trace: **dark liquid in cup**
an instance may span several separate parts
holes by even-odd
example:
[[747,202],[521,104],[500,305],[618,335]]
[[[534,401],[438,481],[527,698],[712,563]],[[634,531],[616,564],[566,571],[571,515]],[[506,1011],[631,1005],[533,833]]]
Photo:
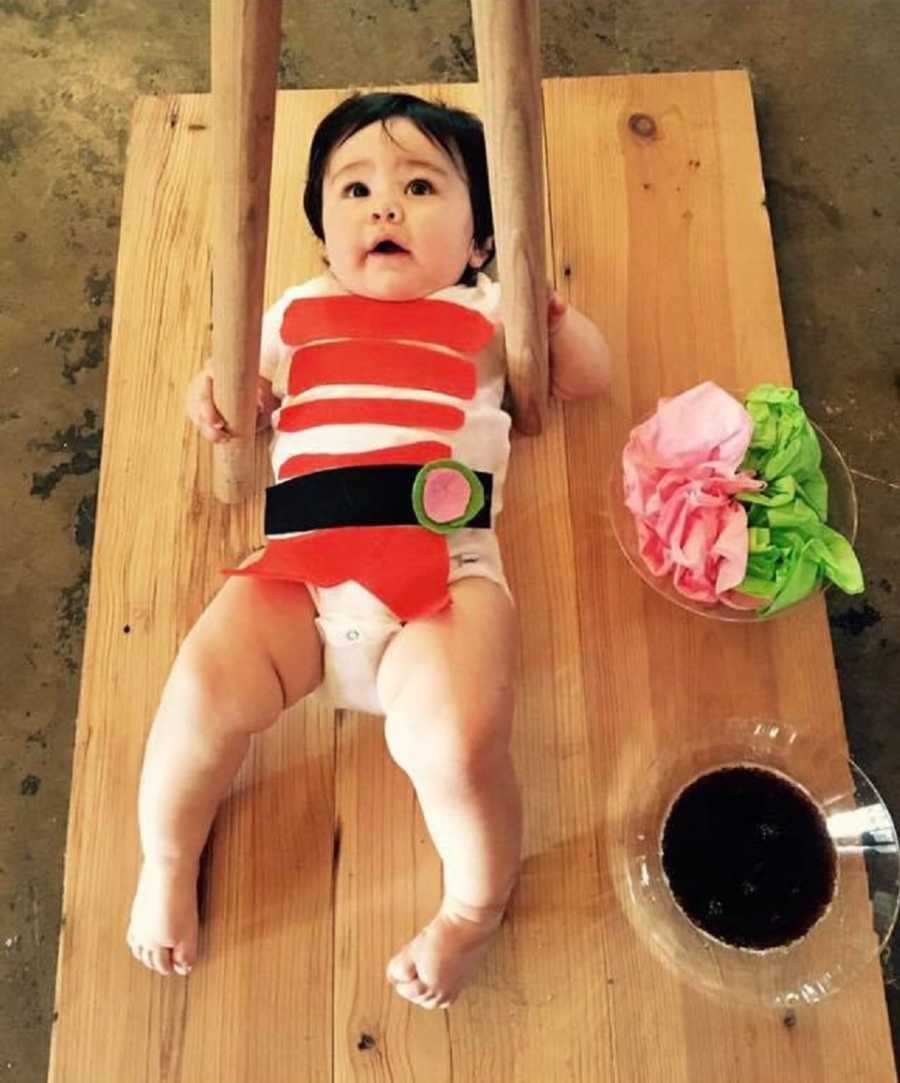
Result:
[[824,913],[834,894],[836,879],[836,853],[820,811],[800,788],[770,770],[747,766],[726,767],[701,776],[684,789],[674,803],[664,826],[661,846],[663,867],[673,895],[689,919],[706,933],[733,946],[758,950],[783,946],[804,936]]

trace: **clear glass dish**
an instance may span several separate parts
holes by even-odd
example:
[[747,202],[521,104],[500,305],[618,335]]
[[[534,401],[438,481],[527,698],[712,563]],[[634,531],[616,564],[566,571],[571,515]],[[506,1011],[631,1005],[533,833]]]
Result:
[[[778,1011],[815,1003],[845,987],[876,959],[892,933],[900,900],[900,855],[895,824],[875,787],[853,761],[834,753],[834,744],[815,732],[771,720],[747,719],[717,723],[714,735],[668,750],[647,770],[641,768],[630,786],[620,841],[619,883],[624,908],[637,933],[663,964],[692,986],[725,1001],[732,1000]],[[778,772],[805,790],[823,816],[836,853],[836,889],[828,908],[804,937],[787,946],[758,951],[733,947],[703,932],[688,919],[672,895],[662,865],[661,838],[667,815],[679,793],[693,780],[717,768],[736,765],[760,767]]]
[[[731,622],[747,623],[774,619],[786,613],[792,613],[828,588],[827,581],[799,602],[768,615],[761,615],[758,610],[736,609],[722,603],[710,605],[691,600],[680,593],[673,584],[671,573],[661,577],[656,577],[645,563],[639,549],[637,527],[634,517],[625,504],[622,465],[622,454],[628,437],[626,432],[625,440],[618,446],[608,481],[608,496],[612,529],[620,549],[635,572],[657,593],[683,609],[704,617]],[[810,419],[822,450],[822,469],[828,484],[829,494],[828,525],[843,535],[853,546],[857,535],[858,511],[855,487],[848,467],[839,450],[825,433]],[[729,391],[732,396],[743,402],[744,397],[741,392]],[[652,415],[652,411],[633,424],[640,424]]]

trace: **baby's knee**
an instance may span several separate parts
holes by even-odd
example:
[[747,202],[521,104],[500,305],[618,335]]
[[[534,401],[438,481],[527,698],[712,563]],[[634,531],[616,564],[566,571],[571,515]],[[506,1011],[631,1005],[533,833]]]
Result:
[[283,706],[282,696],[275,696],[275,688],[262,694],[255,693],[255,682],[242,672],[247,660],[223,657],[204,643],[202,636],[190,634],[179,649],[163,695],[188,720],[203,721],[223,732],[257,732],[274,722]]
[[221,699],[221,688],[216,678],[216,668],[194,639],[189,635],[179,649],[169,675],[164,695],[177,701],[184,710],[193,713],[205,713],[218,707]]
[[415,703],[398,702],[386,718],[385,733],[389,751],[393,759],[414,781],[459,787],[474,786],[494,771],[499,760],[509,756],[512,704],[510,697],[492,697],[490,702],[464,705],[452,700],[446,703],[429,705],[420,699]]

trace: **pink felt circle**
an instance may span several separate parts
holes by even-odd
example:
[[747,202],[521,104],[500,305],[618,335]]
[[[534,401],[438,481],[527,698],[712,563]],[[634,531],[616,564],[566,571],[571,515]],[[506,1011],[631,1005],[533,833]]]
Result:
[[470,482],[459,471],[447,468],[437,468],[427,473],[422,496],[423,507],[426,514],[434,523],[446,523],[461,517],[465,512],[471,496]]

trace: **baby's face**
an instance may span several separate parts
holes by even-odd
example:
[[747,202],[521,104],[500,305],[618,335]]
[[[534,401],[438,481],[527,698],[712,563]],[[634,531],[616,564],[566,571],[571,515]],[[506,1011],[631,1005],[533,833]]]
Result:
[[[461,162],[457,164],[405,117],[387,120],[390,136],[378,121],[358,131],[331,154],[323,180],[323,227],[326,251],[332,273],[352,293],[376,299],[400,301],[419,298],[456,283],[467,265],[481,267],[488,255],[475,248],[470,198]],[[378,252],[375,247],[388,240],[396,247]]]

